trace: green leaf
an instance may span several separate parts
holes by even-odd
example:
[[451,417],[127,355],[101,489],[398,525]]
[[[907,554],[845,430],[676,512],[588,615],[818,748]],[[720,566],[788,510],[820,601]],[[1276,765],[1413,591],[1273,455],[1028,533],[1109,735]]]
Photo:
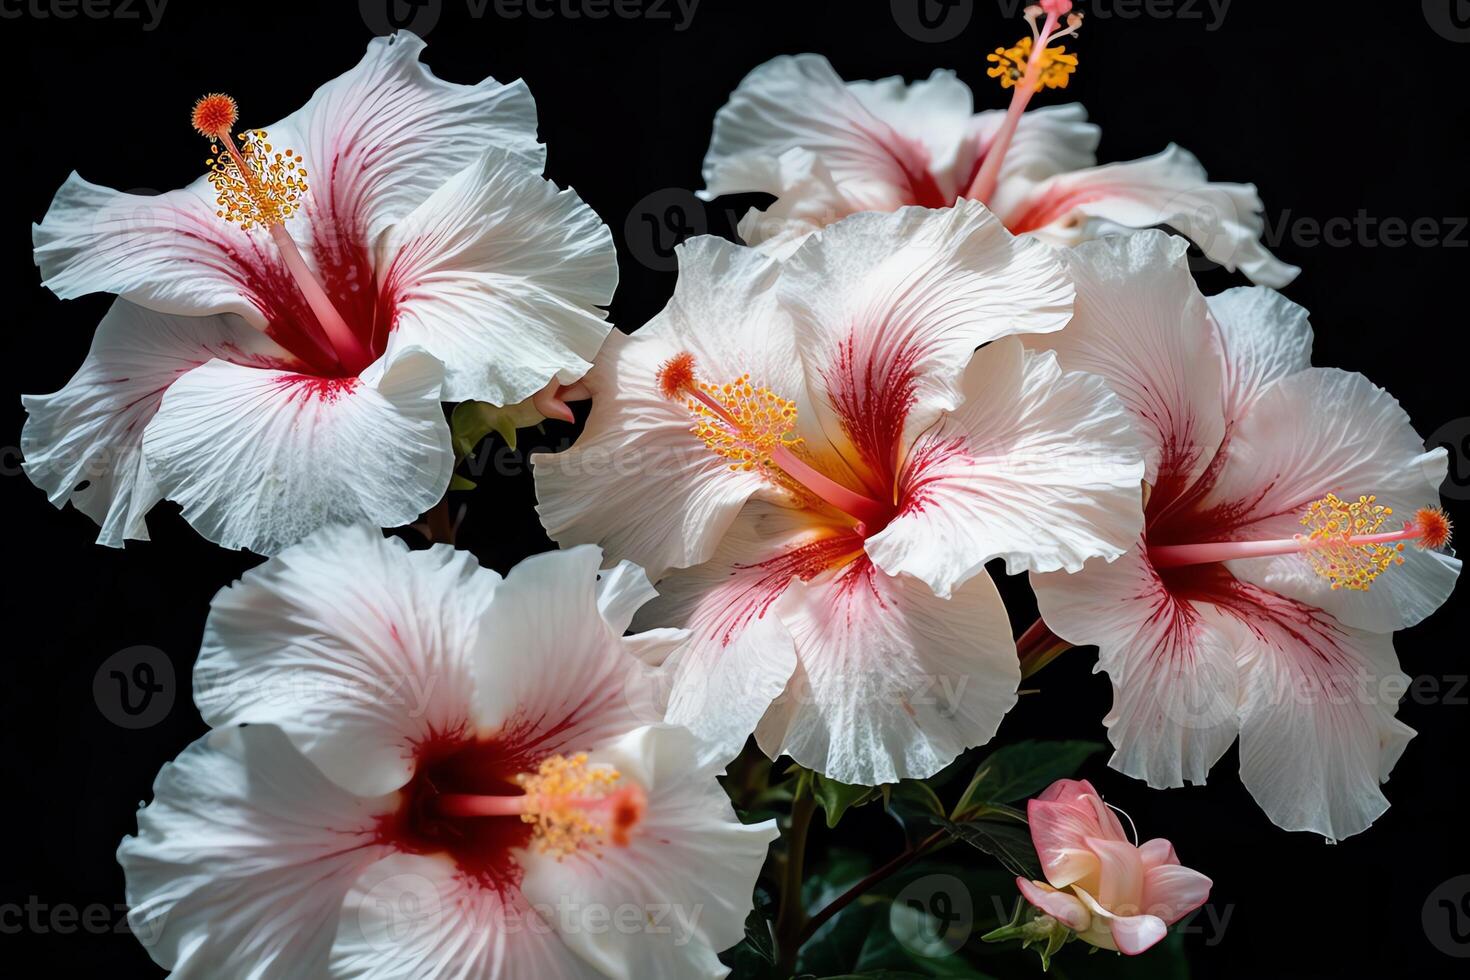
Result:
[[889,784],[882,787],[882,794],[888,811],[903,827],[909,844],[913,846],[932,834],[933,818],[944,816],[945,808],[936,793],[925,783],[914,780],[905,780],[895,784]]
[[768,920],[754,907],[747,917],[745,924],[745,941],[758,956],[768,963],[774,965],[776,960],[774,937]]
[[451,491],[467,491],[476,489],[477,485],[476,482],[458,474],[453,474],[448,489]]
[[941,817],[932,817],[932,822],[946,830],[950,835],[994,857],[1009,871],[1017,875],[1034,879],[1041,876],[1040,866],[1027,825],[1009,819],[1003,820],[984,818],[958,822]]
[[828,829],[835,828],[849,808],[863,805],[877,799],[881,791],[875,787],[860,786],[847,784],[816,774],[813,789],[815,799],[826,815],[826,821]]
[[829,976],[821,980],[862,980],[866,978],[870,980],[930,980],[926,975],[912,972],[881,969],[880,970]]
[[456,459],[461,460],[470,455],[491,432],[500,434],[510,448],[515,449],[517,429],[537,425],[543,417],[527,402],[501,408],[484,402],[467,401],[457,405],[451,415],[452,441]]
[[961,819],[968,813],[992,803],[1006,803],[1033,796],[1057,780],[1073,776],[1085,761],[1106,747],[1100,743],[1089,741],[1044,741],[1028,740],[998,749],[982,760],[974,776],[953,811],[955,819]]

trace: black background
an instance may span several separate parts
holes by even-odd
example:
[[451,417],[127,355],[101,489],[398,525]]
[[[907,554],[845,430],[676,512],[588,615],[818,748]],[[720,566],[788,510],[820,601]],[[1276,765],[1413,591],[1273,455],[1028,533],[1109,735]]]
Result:
[[[60,302],[38,285],[27,232],[70,170],[119,189],[176,188],[198,176],[205,149],[186,123],[191,100],[211,89],[235,94],[250,125],[282,117],[360,57],[381,3],[264,4],[172,0],[156,25],[138,1],[98,18],[67,2],[3,0],[3,173],[4,311],[0,432],[3,460],[6,648],[0,694],[7,832],[0,840],[0,902],[43,907],[40,924],[0,918],[0,946],[12,971],[24,946],[41,957],[21,975],[159,976],[135,939],[109,930],[121,917],[122,877],[112,856],[158,768],[204,730],[186,691],[210,596],[259,559],[205,543],[165,503],[150,518],[154,540],[117,551],[92,545],[96,527],[79,513],[56,511],[17,469],[22,393],[55,391],[77,369],[109,297]],[[1132,160],[1175,141],[1197,153],[1215,179],[1255,181],[1265,199],[1277,254],[1305,269],[1286,294],[1313,311],[1317,363],[1362,371],[1395,393],[1425,436],[1440,432],[1463,471],[1470,422],[1460,344],[1470,239],[1464,70],[1470,65],[1470,5],[1451,0],[1352,6],[1236,0],[1220,19],[1203,0],[1098,0],[1080,42],[1081,68],[1070,91],[1103,127],[1102,160]],[[675,224],[726,234],[749,200],[691,203],[714,114],[744,73],[776,54],[820,51],[850,80],[954,68],[976,91],[977,108],[1003,106],[1002,91],[984,75],[984,52],[1023,33],[1012,2],[955,1],[932,32],[916,28],[915,0],[702,0],[685,30],[672,0],[636,18],[569,18],[565,0],[540,0],[551,17],[474,15],[467,0],[446,0],[417,10],[433,70],[452,81],[526,78],[537,101],[551,178],[575,187],[615,230],[623,273],[612,319],[630,331],[661,308],[674,286],[666,251]],[[1470,716],[1463,591],[1446,608],[1396,642],[1406,673],[1422,681],[1399,715],[1419,732],[1386,786],[1393,808],[1366,833],[1336,845],[1273,828],[1238,783],[1233,749],[1205,787],[1155,793],[1094,761],[1086,773],[1150,835],[1172,837],[1186,862],[1215,878],[1212,903],[1229,925],[1186,937],[1196,976],[1340,976],[1392,970],[1439,976],[1467,964],[1434,948],[1450,934],[1442,909],[1427,930],[1420,917],[1433,889],[1470,869],[1461,787]],[[517,456],[504,457],[467,503],[461,543],[499,571],[548,545],[534,518],[531,476]],[[1109,687],[1082,649],[1044,671],[1002,730],[1002,737],[1101,737]],[[93,676],[110,655],[141,644],[161,650],[174,667],[173,705],[160,722],[136,731],[116,726],[93,692]],[[900,839],[877,812],[859,811],[845,834],[885,857]],[[1470,522],[1470,472],[1447,484],[1451,517]],[[1002,583],[1019,627],[1035,610],[1021,582]],[[562,445],[576,430],[558,422],[522,444]],[[1420,244],[1396,244],[1394,222],[1424,219]],[[66,931],[66,910],[92,907],[93,927]],[[1352,221],[1327,241],[1312,236],[1313,222]],[[1208,293],[1234,283],[1224,272],[1201,271]]]

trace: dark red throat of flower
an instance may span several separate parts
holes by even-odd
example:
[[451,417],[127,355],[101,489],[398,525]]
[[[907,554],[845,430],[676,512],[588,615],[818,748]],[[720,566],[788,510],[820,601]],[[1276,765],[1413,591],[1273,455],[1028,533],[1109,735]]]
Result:
[[448,853],[461,871],[490,886],[502,889],[518,884],[522,873],[513,852],[526,848],[562,858],[572,854],[599,855],[605,846],[627,847],[642,822],[648,801],[641,787],[625,780],[615,769],[591,764],[586,754],[547,756],[534,764],[504,743],[486,740],[448,741],[423,746],[415,776],[402,791],[399,809],[382,823],[379,834],[384,842],[408,853]]
[[[263,301],[290,309],[300,306],[291,329],[277,329],[271,334],[321,374],[338,376],[357,375],[376,358],[373,340],[376,324],[371,316],[362,332],[352,329],[286,229],[286,222],[304,208],[308,192],[308,173],[303,157],[292,149],[274,146],[264,130],[247,130],[231,134],[239,114],[235,99],[219,92],[199,98],[190,114],[193,128],[212,142],[208,179],[216,194],[219,218],[246,231],[263,230],[274,243],[286,275],[277,277],[270,271],[245,272],[251,291]],[[304,305],[268,295],[295,286]],[[318,261],[325,261],[324,249],[318,249]]]

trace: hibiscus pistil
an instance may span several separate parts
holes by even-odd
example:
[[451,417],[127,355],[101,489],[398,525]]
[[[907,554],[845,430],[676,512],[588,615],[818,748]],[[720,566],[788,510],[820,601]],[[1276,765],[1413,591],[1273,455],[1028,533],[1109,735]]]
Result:
[[647,805],[647,796],[637,784],[627,783],[616,769],[608,767],[589,767],[586,753],[570,756],[554,755],[542,761],[535,773],[520,774],[514,781],[525,791],[520,795],[444,794],[437,797],[436,807],[442,815],[452,817],[513,817],[534,826],[534,845],[541,853],[552,853],[559,858],[582,850],[596,853],[609,840],[616,846],[627,847]]
[[[999,78],[1003,87],[1013,89],[1011,104],[981,167],[964,196],[987,202],[996,189],[1002,164],[1031,98],[1041,88],[1065,88],[1077,65],[1077,55],[1067,53],[1064,46],[1050,47],[1051,42],[1076,34],[1080,29],[1083,14],[1072,11],[1072,0],[1044,0],[1025,8],[1024,14],[1033,35],[1022,39],[1010,48],[998,48],[986,58],[994,65],[986,72],[990,77]],[[1066,26],[1060,27],[1065,14]]]
[[789,489],[823,501],[855,519],[863,529],[874,531],[884,526],[892,509],[825,476],[793,452],[802,440],[790,435],[797,422],[797,404],[751,382],[749,374],[725,384],[708,384],[696,377],[694,356],[686,350],[667,361],[659,370],[658,382],[662,395],[672,400],[684,399],[695,423],[692,430],[713,454],[728,460],[731,471],[762,471]]
[[306,262],[300,250],[285,227],[285,221],[299,211],[308,188],[307,172],[301,155],[290,149],[275,150],[264,129],[240,132],[238,144],[231,131],[238,117],[236,101],[226,94],[214,93],[197,100],[190,119],[195,130],[212,141],[209,180],[218,197],[220,218],[248,230],[264,227],[277,247],[286,266],[315,316],[323,336],[314,338],[345,368],[358,371],[373,360],[372,354],[346,322]]
[[1299,521],[1307,532],[1286,539],[1151,546],[1148,551],[1151,563],[1159,569],[1242,559],[1302,554],[1318,575],[1329,581],[1332,589],[1366,590],[1381,573],[1404,562],[1402,554],[1408,542],[1423,550],[1439,550],[1448,544],[1453,526],[1442,510],[1432,507],[1421,508],[1400,530],[1385,531],[1381,529],[1392,515],[1392,508],[1376,503],[1376,496],[1365,495],[1348,502],[1331,493],[1307,506]]

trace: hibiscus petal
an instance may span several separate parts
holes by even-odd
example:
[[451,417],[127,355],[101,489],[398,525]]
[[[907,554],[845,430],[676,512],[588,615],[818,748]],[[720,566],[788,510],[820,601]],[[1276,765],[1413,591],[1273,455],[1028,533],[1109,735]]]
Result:
[[1102,377],[1132,412],[1147,447],[1145,480],[1153,486],[1165,482],[1162,492],[1172,497],[1193,481],[1211,459],[1226,431],[1221,407],[1222,369],[1213,352],[1218,348],[1208,310],[1188,268],[1185,241],[1154,231],[1084,244],[1063,254],[1077,291],[1075,316],[1063,332],[1025,339],[1028,346],[1054,350],[1065,370],[1088,372]]
[[145,465],[141,450],[144,429],[156,412],[167,388],[179,377],[214,358],[263,365],[288,363],[289,355],[256,331],[229,317],[178,317],[161,315],[121,300],[114,303],[99,325],[86,361],[64,388],[54,394],[21,396],[29,417],[21,435],[26,473],[59,508],[68,501],[100,525],[98,543],[120,548],[126,539],[147,540],[146,513],[163,497]]
[[778,265],[758,252],[704,235],[679,248],[680,274],[668,307],[630,338],[614,331],[585,381],[593,396],[593,407],[580,439],[565,453],[533,455],[540,518],[549,535],[563,545],[600,541],[612,560],[632,559],[657,580],[668,568],[689,566],[708,559],[744,501],[770,485],[758,472],[735,472],[691,433],[692,419],[684,401],[666,398],[657,383],[661,366],[681,352],[693,353],[698,377],[711,383],[731,382],[749,372],[753,382],[794,400],[805,388],[789,322],[776,309],[773,290]]
[[737,230],[742,241],[777,259],[786,259],[812,234],[827,225],[864,209],[860,204],[848,198],[819,157],[804,148],[792,148],[776,157],[754,157],[744,165],[748,182],[761,184],[778,199],[765,210],[751,208],[739,222]]
[[[869,83],[861,90],[847,85],[822,55],[807,54],[777,57],[749,73],[716,116],[711,145],[703,165],[706,198],[750,191],[774,191],[764,180],[770,175],[769,162],[792,148],[806,149],[820,158],[846,195],[864,210],[889,210],[910,202],[942,207],[947,203],[930,173],[930,152],[921,138],[900,133],[892,124],[904,106],[891,82]],[[966,91],[962,102],[955,88],[964,88],[947,73],[938,73],[924,90],[942,97],[925,111],[932,142],[948,132],[956,145],[963,139],[971,110]],[[915,195],[928,190],[926,201]]]
[[1137,912],[1142,910],[1144,879],[1144,867],[1137,847],[1127,841],[1103,837],[1088,837],[1085,842],[1087,848],[1097,856],[1100,864],[1096,898],[1104,905],[1115,912],[1126,910]]
[[1210,605],[1174,598],[1143,555],[1143,543],[1113,564],[1091,563],[1075,576],[1055,573],[1030,577],[1043,619],[1054,632],[1071,643],[1099,647],[1098,669],[1109,672],[1115,701],[1105,721],[1115,751],[1109,765],[1158,788],[1204,783],[1209,770],[1234,741],[1238,730],[1238,682],[1235,655],[1241,641],[1237,623]]
[[1083,902],[1069,893],[1057,890],[1042,882],[1034,882],[1018,876],[1016,883],[1024,898],[1033,905],[1074,931],[1085,931],[1091,925],[1091,914]]
[[339,788],[297,752],[284,734],[269,724],[218,730],[196,741],[158,774],[152,803],[138,811],[138,836],[124,838],[117,853],[127,881],[128,923],[155,961],[179,977],[324,976],[343,898],[358,875],[387,852],[376,840],[376,819],[392,810],[392,798],[364,799]]
[[454,465],[448,430],[440,405],[441,365],[418,349],[391,350],[359,378],[329,379],[213,361],[184,375],[170,387],[143,440],[148,468],[166,497],[182,504],[185,518],[205,537],[225,547],[273,554],[328,524],[364,522],[377,526],[399,526],[412,520],[441,498]]
[[[1393,511],[1381,530],[1397,531],[1422,507],[1435,505],[1447,465],[1443,447],[1427,453],[1401,405],[1388,393],[1359,374],[1313,367],[1270,385],[1237,427],[1228,457],[1207,503],[1227,508],[1238,538],[1284,539],[1303,532],[1299,519],[1309,504],[1330,492],[1351,501],[1368,494]],[[1377,632],[1389,632],[1421,622],[1447,600],[1462,568],[1458,559],[1409,544],[1401,554],[1405,564],[1384,570],[1367,591],[1334,588],[1299,554],[1228,562],[1234,575],[1328,612],[1347,625]]]
[[1169,840],[1160,838],[1153,838],[1139,845],[1140,855],[1143,861],[1145,869],[1149,870],[1167,865],[1179,865],[1179,860],[1172,844]]
[[1209,310],[1217,325],[1225,366],[1225,417],[1232,421],[1242,418],[1259,395],[1275,382],[1310,367],[1313,337],[1307,311],[1275,291],[1259,287],[1238,287],[1208,298]]
[[851,459],[860,460],[871,472],[864,477],[889,494],[901,450],[945,411],[955,409],[962,400],[961,379],[977,347],[1011,334],[1059,331],[1069,319],[1074,292],[1053,252],[1011,236],[987,210],[972,201],[945,210],[907,208],[892,214],[854,214],[807,241],[784,265],[778,291],[794,319],[800,357],[827,436]]
[[611,328],[600,308],[611,301],[619,275],[611,231],[572,190],[561,191],[507,152],[495,148],[447,180],[412,213],[389,231],[384,246],[383,290],[395,306],[395,327],[405,342],[421,346],[445,363],[445,400],[481,400],[496,405],[512,405],[540,391],[552,378],[567,385],[581,378]]
[[862,557],[811,582],[793,582],[778,613],[795,642],[799,668],[755,732],[760,745],[771,759],[786,754],[802,765],[844,782],[869,786],[932,775],[966,749],[989,741],[1014,701],[1020,673],[1005,609],[989,575],[978,575],[956,590],[951,600],[940,599],[915,578],[887,576]]
[[[439,80],[419,59],[426,43],[410,32],[399,32],[370,40],[364,58],[350,70],[319,87],[303,107],[267,131],[300,134],[300,145],[292,147],[305,157],[311,189],[306,226],[318,234],[330,230],[352,243],[371,244],[388,225],[409,215],[449,177],[476,162],[492,145],[510,153],[526,168],[538,172],[545,163],[545,148],[537,141],[536,105],[523,80],[505,84],[488,77],[473,86]],[[316,241],[317,250],[334,246],[332,242]]]
[[[340,922],[327,975],[344,980],[407,980],[418,977],[521,977],[551,980],[596,980],[604,976],[576,956],[558,936],[552,924],[517,891],[501,892],[459,872],[454,863],[443,856],[399,854],[388,856],[365,870],[342,904]],[[554,907],[543,911],[554,916]]]
[[598,573],[597,600],[599,611],[614,635],[622,635],[628,628],[639,609],[658,595],[643,569],[635,564],[625,561]]
[[[796,144],[782,151],[780,141],[739,157],[741,185],[775,195],[777,199],[767,210],[750,209],[737,227],[742,240],[778,258],[787,258],[811,233],[862,210],[892,210],[901,204],[919,203],[921,199],[912,185],[897,189],[893,198],[875,206],[860,182],[837,180],[824,157]],[[935,72],[935,76],[903,93],[885,94],[900,82],[892,78],[880,83],[849,83],[849,88],[861,98],[865,84],[879,87],[885,93],[872,110],[898,131],[930,144],[930,166],[939,198],[947,207],[964,195],[1005,115],[1003,111],[982,112],[968,119],[968,133],[957,132],[952,110],[970,105],[969,91],[961,86],[963,97],[951,90],[947,72]],[[1033,182],[1066,171],[1094,165],[1099,131],[1086,121],[1085,111],[1076,104],[1026,112],[1006,155],[993,210],[1002,212],[1007,189],[1016,188],[1023,194]],[[927,112],[930,85],[939,105]],[[934,115],[942,117],[932,127],[927,124]],[[1012,175],[1024,176],[1026,180],[1007,180]]]
[[783,692],[797,665],[794,642],[780,615],[788,588],[795,577],[820,573],[845,553],[850,555],[861,547],[850,534],[834,528],[814,527],[801,511],[754,500],[742,510],[709,562],[673,572],[659,581],[659,595],[642,610],[636,625],[666,623],[689,629],[690,639],[662,664],[661,680],[668,686],[665,719],[690,729],[726,761],[738,755],[770,705]]
[[261,309],[270,307],[257,287],[266,270],[282,269],[273,248],[218,217],[215,192],[203,176],[185,188],[154,195],[124,193],[90,183],[73,172],[58,191],[41,223],[31,229],[36,258],[43,284],[64,300],[104,291],[159,312],[189,316],[234,312],[258,328],[268,321]]
[[1390,634],[1368,633],[1340,626],[1315,610],[1245,585],[1247,606],[1242,609],[1257,639],[1242,650],[1241,780],[1274,823],[1287,830],[1307,830],[1336,841],[1365,830],[1389,805],[1380,788],[1414,732],[1395,718],[1400,693],[1407,689],[1408,679],[1399,671]]
[[1137,955],[1143,953],[1167,936],[1167,924],[1157,916],[1144,914],[1140,915],[1114,917],[1109,924],[1112,936],[1120,952],[1126,955]]
[[605,846],[598,854],[578,853],[559,858],[554,854],[526,853],[523,892],[535,906],[569,910],[556,920],[562,941],[605,976],[628,980],[656,977],[721,978],[728,972],[715,954],[740,942],[752,903],[752,888],[778,831],[774,820],[741,825],[715,777],[718,765],[696,761],[697,747],[686,730],[659,725],[635,731],[594,756],[594,761],[610,764],[647,793],[647,807],[627,846]]
[[1264,229],[1263,206],[1253,185],[1211,182],[1196,157],[1173,144],[1156,156],[1059,175],[1033,186],[1028,194],[1011,196],[1002,215],[1008,227],[1018,234],[1033,234],[1053,245],[1069,246],[1114,232],[1168,225],[1194,241],[1207,257],[1233,271],[1238,269],[1257,283],[1280,288],[1293,280],[1300,270],[1273,257],[1260,241]]
[[1004,555],[1010,575],[1024,571],[1079,570],[1088,558],[1115,559],[1136,542],[1143,522],[1140,487],[1144,466],[1131,415],[1099,377],[1075,372],[1063,373],[1052,353],[1028,354],[1015,338],[1006,338],[976,353],[963,379],[964,403],[923,434],[910,449],[899,482],[900,513],[878,534],[867,540],[867,551],[875,563],[890,574],[907,573],[924,580],[940,597],[982,570],[987,561]]
[[[622,636],[629,610],[613,608],[613,619],[606,618],[604,584],[599,581],[600,550],[590,545],[525,558],[500,584],[488,606],[472,655],[476,678],[474,719],[482,730],[514,732],[516,744],[535,744],[546,753],[583,751],[620,737],[656,715],[652,682],[639,685],[634,668],[638,664]],[[526,669],[529,663],[542,663],[555,656],[556,671]]]
[[1027,803],[1027,818],[1033,843],[1046,878],[1054,887],[1064,888],[1080,882],[1093,884],[1101,867],[1099,858],[1087,845],[1087,838],[1098,835],[1100,828],[1095,811],[1088,806],[1079,806],[1067,801],[1034,798]]
[[1204,903],[1208,898],[1213,882],[1200,872],[1172,863],[1150,867],[1144,872],[1143,907],[1147,913],[1160,918],[1170,926]]
[[330,778],[348,790],[366,795],[390,792],[403,786],[414,773],[414,747],[435,735],[453,735],[470,725],[474,679],[468,654],[479,637],[481,619],[501,577],[479,567],[471,554],[442,545],[411,553],[403,542],[363,526],[324,529],[249,573],[214,598],[194,676],[194,698],[205,721],[212,726],[273,723]]
[[[1100,128],[1087,121],[1087,112],[1081,104],[1040,107],[1024,113],[1002,163],[995,193],[986,204],[998,214],[1010,213],[1016,206],[1016,198],[1027,193],[1034,183],[1060,174],[1097,166],[1096,150],[1101,138]],[[1007,115],[1003,109],[978,113],[972,121],[972,129],[979,144],[987,151]]]

